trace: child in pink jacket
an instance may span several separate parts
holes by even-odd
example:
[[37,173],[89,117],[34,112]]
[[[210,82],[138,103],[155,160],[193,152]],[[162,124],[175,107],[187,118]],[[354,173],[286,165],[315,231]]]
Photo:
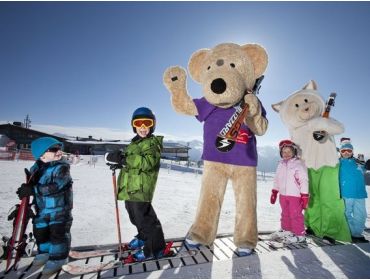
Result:
[[279,143],[280,155],[282,158],[277,167],[274,183],[270,200],[271,204],[276,203],[277,195],[280,191],[279,201],[282,210],[281,215],[281,230],[280,230],[270,235],[272,239],[277,239],[287,244],[305,241],[305,237],[304,218],[302,210],[307,208],[309,199],[308,190],[308,175],[306,166],[297,156],[298,147],[291,141],[289,140],[284,140]]

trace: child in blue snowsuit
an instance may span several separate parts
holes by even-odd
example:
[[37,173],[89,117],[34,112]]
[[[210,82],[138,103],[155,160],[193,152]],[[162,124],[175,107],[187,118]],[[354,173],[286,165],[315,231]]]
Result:
[[345,214],[351,233],[353,242],[369,242],[363,237],[362,233],[364,229],[367,216],[365,200],[367,197],[364,174],[365,170],[364,166],[357,163],[353,156],[353,148],[349,138],[342,138],[341,140],[340,155],[341,153],[339,172],[339,178],[341,195],[345,203]]
[[31,151],[36,161],[30,170],[31,178],[28,183],[22,185],[17,191],[19,198],[33,195],[35,197],[36,215],[33,219],[33,231],[38,247],[38,253],[34,259],[33,264],[37,266],[45,265],[43,269],[43,275],[55,273],[67,262],[71,241],[70,229],[72,224],[72,179],[70,175],[70,167],[68,163],[62,159],[62,150],[63,144],[54,138],[50,137],[43,137],[35,140],[31,143]]

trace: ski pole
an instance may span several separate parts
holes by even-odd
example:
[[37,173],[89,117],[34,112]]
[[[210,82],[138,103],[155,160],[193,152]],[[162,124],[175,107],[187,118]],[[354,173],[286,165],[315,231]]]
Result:
[[115,209],[116,213],[116,221],[118,237],[119,247],[119,253],[118,257],[120,261],[122,257],[122,246],[121,235],[120,226],[119,211],[117,197],[117,187],[116,178],[115,169],[113,166],[112,171],[112,176],[114,192]]

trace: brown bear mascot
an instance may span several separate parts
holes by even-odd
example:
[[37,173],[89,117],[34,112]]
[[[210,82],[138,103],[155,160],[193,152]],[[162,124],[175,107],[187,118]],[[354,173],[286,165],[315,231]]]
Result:
[[[268,59],[265,49],[259,45],[255,44],[240,45],[232,43],[224,43],[216,46],[212,49],[202,49],[197,51],[191,56],[188,67],[190,75],[194,80],[202,85],[204,98],[192,99],[188,94],[186,84],[186,70],[178,66],[171,67],[166,70],[163,77],[164,84],[171,93],[173,107],[177,112],[196,117],[200,122],[204,122],[204,145],[203,150],[204,170],[201,191],[195,220],[186,237],[186,243],[191,247],[201,245],[211,245],[216,237],[221,207],[228,180],[231,179],[235,195],[236,209],[234,239],[239,255],[250,255],[256,246],[258,238],[256,207],[256,168],[257,164],[256,135],[261,136],[266,132],[268,124],[265,110],[253,91],[257,79],[261,77],[267,67]],[[241,110],[241,103],[245,109],[234,140],[221,139],[234,123]],[[226,148],[233,141],[233,148]]]

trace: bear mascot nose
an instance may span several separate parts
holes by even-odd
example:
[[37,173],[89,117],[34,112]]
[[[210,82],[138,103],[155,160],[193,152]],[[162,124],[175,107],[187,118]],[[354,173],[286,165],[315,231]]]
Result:
[[211,84],[211,89],[214,93],[218,94],[222,94],[226,89],[226,82],[221,78],[216,78],[218,79],[213,80]]

